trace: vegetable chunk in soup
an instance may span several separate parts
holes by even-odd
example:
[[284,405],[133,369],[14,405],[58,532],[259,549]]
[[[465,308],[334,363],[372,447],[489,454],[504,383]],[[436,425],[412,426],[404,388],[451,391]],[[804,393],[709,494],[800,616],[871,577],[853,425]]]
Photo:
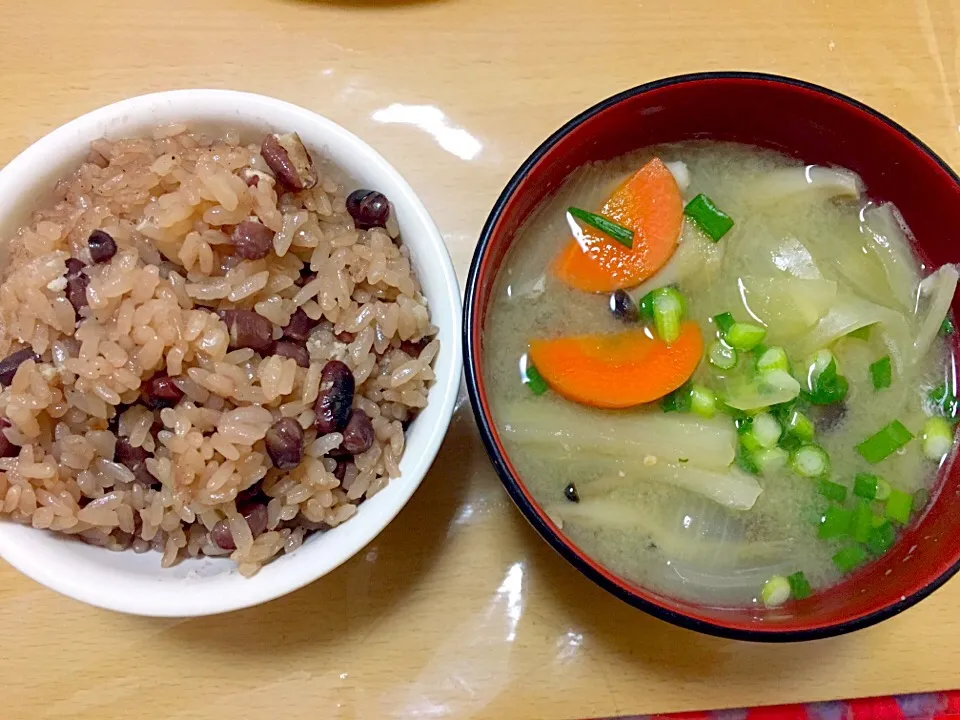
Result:
[[681,599],[716,605],[782,605],[804,599],[886,552],[925,504],[940,465],[953,453],[957,407],[950,309],[959,276],[956,267],[927,268],[913,255],[908,231],[895,207],[869,195],[856,174],[841,168],[809,166],[772,151],[736,144],[697,142],[662,146],[578,169],[523,228],[502,266],[487,321],[484,375],[498,432],[520,476],[547,513],[582,550],[611,570],[652,590]]

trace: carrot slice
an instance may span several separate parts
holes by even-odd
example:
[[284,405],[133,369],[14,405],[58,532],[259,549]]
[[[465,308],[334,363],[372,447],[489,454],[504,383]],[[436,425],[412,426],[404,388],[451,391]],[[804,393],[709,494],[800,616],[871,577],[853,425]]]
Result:
[[698,325],[692,321],[682,323],[680,337],[669,345],[658,339],[653,339],[640,329],[630,330],[614,334],[593,334],[550,339],[535,339],[530,344],[530,359],[553,390],[572,401],[601,408],[624,408],[656,400],[679,388],[695,371],[702,357],[703,341]]
[[676,249],[682,225],[683,207],[680,191],[672,174],[661,160],[654,158],[618,188],[605,203],[599,214],[634,232],[633,247],[628,248],[592,227],[582,226],[582,238],[573,239],[558,256],[553,266],[554,274],[565,283],[577,289],[589,292],[607,292],[636,285],[657,272],[667,261]]

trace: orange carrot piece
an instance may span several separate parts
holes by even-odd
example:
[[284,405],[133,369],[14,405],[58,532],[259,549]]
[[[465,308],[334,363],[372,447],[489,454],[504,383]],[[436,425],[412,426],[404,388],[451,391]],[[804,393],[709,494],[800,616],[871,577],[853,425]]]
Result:
[[552,390],[572,401],[601,408],[625,408],[656,400],[679,388],[696,370],[703,354],[703,341],[697,322],[687,321],[682,324],[680,337],[671,344],[649,337],[642,329],[633,329],[614,334],[593,334],[550,339],[535,339],[530,344],[530,358]]
[[582,226],[582,237],[572,240],[560,253],[553,265],[554,274],[571,287],[588,292],[608,292],[636,285],[656,273],[670,258],[677,246],[683,219],[683,205],[680,191],[672,174],[661,160],[655,157],[619,187],[604,204],[599,214],[634,232],[633,247],[629,248],[590,226]]

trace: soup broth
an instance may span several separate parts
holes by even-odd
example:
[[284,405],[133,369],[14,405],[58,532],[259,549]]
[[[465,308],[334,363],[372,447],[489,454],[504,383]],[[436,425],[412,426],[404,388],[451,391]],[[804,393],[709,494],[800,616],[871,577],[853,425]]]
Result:
[[[773,151],[735,144],[701,142],[664,145],[578,169],[521,230],[500,270],[484,333],[484,378],[498,432],[520,477],[546,512],[576,545],[610,570],[650,590],[680,599],[715,605],[780,604],[829,586],[887,549],[902,526],[919,512],[953,441],[941,437],[955,410],[954,360],[946,337],[957,272],[950,265],[932,272],[913,254],[907,232],[895,207],[869,197],[856,176],[842,169],[810,166]],[[575,207],[623,221],[609,202],[626,180],[655,157],[667,164],[686,210],[675,249],[661,268],[636,282],[614,280],[619,290],[586,291],[565,279],[557,260],[585,225],[567,211]],[[670,323],[649,311],[654,298],[680,297],[685,329],[678,339],[662,342]],[[665,376],[683,341],[698,349],[691,378],[681,385]],[[703,195],[733,220],[734,226],[716,241],[705,231],[720,215],[698,216],[693,198]],[[594,344],[581,371],[577,354],[560,354],[559,339],[586,337]],[[589,371],[605,348],[625,358],[610,377]],[[531,349],[548,342],[557,364],[532,370]],[[649,400],[661,378],[674,393]],[[646,217],[663,210],[657,197],[645,206]],[[635,243],[649,241],[642,224],[635,226]],[[642,360],[647,352],[664,352],[662,360]]]

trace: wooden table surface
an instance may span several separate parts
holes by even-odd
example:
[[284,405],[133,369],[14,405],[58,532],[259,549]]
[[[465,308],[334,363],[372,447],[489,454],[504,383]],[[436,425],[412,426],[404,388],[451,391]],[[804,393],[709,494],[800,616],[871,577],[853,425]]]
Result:
[[[791,646],[748,645],[705,637],[664,624],[605,595],[554,554],[521,519],[489,466],[466,403],[462,403],[437,463],[409,506],[371,546],[335,573],[284,599],[227,616],[179,621],[127,617],[93,609],[50,592],[5,566],[0,567],[0,611],[5,619],[0,647],[0,716],[7,718],[567,718],[789,702],[939,689],[960,686],[960,580],[954,580],[919,606],[877,627],[838,639]],[[960,4],[957,0],[765,0],[589,0],[317,0],[8,0],[0,5],[0,163],[67,119],[109,102],[148,91],[195,86],[233,88],[274,95],[327,115],[371,142],[409,179],[442,230],[462,281],[480,228],[497,194],[523,158],[556,127],[588,105],[624,88],[659,77],[704,69],[752,69],[790,74],[856,96],[912,130],[959,168]]]

